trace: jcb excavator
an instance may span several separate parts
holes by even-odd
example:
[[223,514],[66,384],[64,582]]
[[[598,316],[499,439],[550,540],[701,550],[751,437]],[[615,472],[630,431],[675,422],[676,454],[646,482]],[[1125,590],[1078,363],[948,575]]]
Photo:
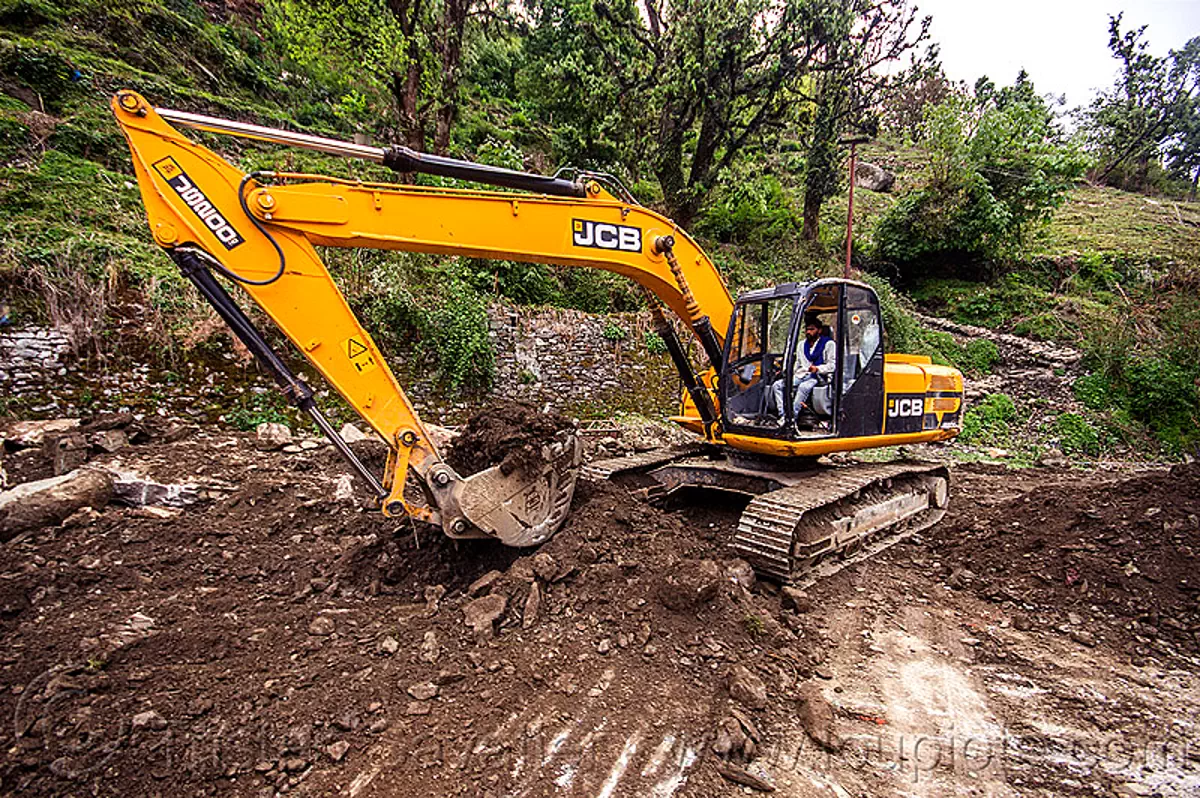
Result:
[[[815,462],[828,453],[950,439],[960,430],[962,374],[918,356],[884,354],[882,317],[875,292],[866,284],[833,278],[744,293],[735,303],[709,257],[672,221],[642,206],[610,175],[576,171],[549,177],[419,153],[403,147],[378,148],[152,106],[135,92],[121,91],[111,105],[130,147],[153,238],[278,383],[287,400],[306,412],[376,494],[384,513],[432,522],[453,538],[494,538],[513,546],[537,545],[558,531],[567,515],[582,462],[579,440],[568,433],[543,449],[543,464],[505,474],[498,466],[464,478],[445,463],[403,391],[321,260],[314,246],[365,247],[597,268],[627,276],[641,286],[684,388],[676,423],[698,435],[697,445],[590,464],[584,472],[593,479],[620,478],[659,496],[687,488],[714,489],[750,497],[732,545],[762,574],[783,581],[804,581],[822,567],[934,523],[946,512],[949,474],[942,466],[910,462],[833,466]],[[177,126],[276,143],[380,163],[402,174],[425,173],[493,186],[505,191],[374,183],[276,171],[246,173],[178,132]],[[217,279],[237,283],[391,448],[382,479],[366,467],[315,406],[313,391],[286,366]],[[833,342],[833,361],[804,405],[794,401],[806,326],[814,324]],[[660,305],[687,323],[706,356],[708,367],[696,371]]]

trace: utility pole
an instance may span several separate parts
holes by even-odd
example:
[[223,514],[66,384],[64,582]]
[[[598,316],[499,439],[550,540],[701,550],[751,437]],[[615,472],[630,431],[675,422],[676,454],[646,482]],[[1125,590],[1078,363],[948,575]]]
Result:
[[859,134],[842,136],[839,140],[839,144],[850,146],[848,207],[846,253],[844,272],[844,279],[850,279],[853,239],[853,216],[856,162],[856,148],[859,143],[865,143],[871,140],[869,136]]

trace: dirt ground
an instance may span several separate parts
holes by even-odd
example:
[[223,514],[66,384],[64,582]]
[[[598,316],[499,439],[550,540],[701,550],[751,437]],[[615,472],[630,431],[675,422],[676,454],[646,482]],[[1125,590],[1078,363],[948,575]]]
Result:
[[[517,551],[482,543],[455,543],[434,532],[369,512],[332,449],[315,445],[294,454],[256,451],[249,437],[202,427],[178,441],[131,447],[94,462],[188,488],[185,506],[110,507],[0,546],[0,715],[1,793],[28,795],[175,794],[405,796],[724,796],[754,792],[727,774],[789,796],[946,795],[1194,795],[1200,788],[1197,592],[1191,572],[1200,541],[1200,469],[1099,472],[956,467],[950,514],[941,524],[786,600],[776,586],[751,580],[726,548],[739,508],[712,502],[666,509],[643,505],[613,486],[581,482],[567,528],[538,551]],[[45,476],[38,450],[9,454],[4,462],[12,482]]]

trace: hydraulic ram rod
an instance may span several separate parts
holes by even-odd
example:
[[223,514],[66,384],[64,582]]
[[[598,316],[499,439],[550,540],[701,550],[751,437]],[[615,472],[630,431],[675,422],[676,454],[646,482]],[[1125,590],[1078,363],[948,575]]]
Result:
[[194,129],[298,147],[343,157],[357,158],[382,164],[398,172],[416,172],[465,180],[537,193],[568,197],[583,197],[587,194],[583,184],[559,178],[512,170],[419,152],[400,146],[381,148],[213,117],[165,108],[156,108],[158,115],[173,124]]

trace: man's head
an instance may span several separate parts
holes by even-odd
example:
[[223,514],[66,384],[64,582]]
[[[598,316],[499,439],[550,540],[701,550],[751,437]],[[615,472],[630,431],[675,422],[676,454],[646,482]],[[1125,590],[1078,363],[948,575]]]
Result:
[[823,327],[818,317],[811,315],[805,319],[805,335],[810,340],[816,340],[821,334]]

